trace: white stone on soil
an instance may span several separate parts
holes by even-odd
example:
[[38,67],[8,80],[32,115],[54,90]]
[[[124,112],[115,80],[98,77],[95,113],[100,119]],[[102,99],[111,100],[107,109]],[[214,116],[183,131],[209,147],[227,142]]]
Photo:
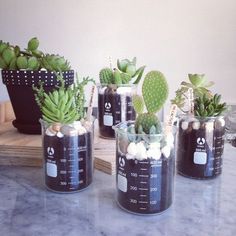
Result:
[[188,126],[188,122],[187,121],[183,121],[181,125],[182,130],[187,130]]
[[165,146],[161,149],[161,151],[166,158],[168,158],[170,155],[171,150],[170,146],[167,145]]
[[48,128],[47,129],[45,133],[47,136],[55,136],[56,134],[56,132],[50,127]]
[[148,150],[147,153],[147,157],[150,158],[157,160],[159,160],[161,157],[161,152],[159,148],[152,148]]
[[149,149],[160,149],[160,143],[158,142],[153,142],[149,144]]
[[144,142],[140,142],[136,144],[137,151],[136,158],[138,160],[142,160],[147,159],[147,154],[146,149],[143,143]]
[[194,130],[198,130],[200,127],[200,122],[198,121],[194,121],[196,122],[193,122],[192,126]]
[[127,150],[128,154],[135,156],[137,153],[137,148],[135,143],[133,142],[132,142],[128,145]]
[[107,86],[105,86],[99,89],[99,94],[104,94],[106,89],[107,89]]
[[58,132],[57,133],[57,137],[61,138],[64,137],[64,133],[63,135],[60,131]]
[[126,159],[129,160],[135,159],[135,156],[132,155],[128,153],[126,155]]

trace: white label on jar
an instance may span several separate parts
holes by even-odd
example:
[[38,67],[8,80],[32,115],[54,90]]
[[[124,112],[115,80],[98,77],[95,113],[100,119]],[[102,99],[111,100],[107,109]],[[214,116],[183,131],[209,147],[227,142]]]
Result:
[[127,192],[127,178],[119,174],[118,175],[118,187],[121,191],[126,192]]
[[194,163],[196,164],[205,165],[207,162],[207,154],[204,152],[194,152]]
[[104,115],[103,118],[103,122],[105,126],[112,126],[113,124],[113,117],[110,115]]
[[52,163],[47,163],[46,166],[47,175],[51,177],[57,177],[57,165],[56,165]]

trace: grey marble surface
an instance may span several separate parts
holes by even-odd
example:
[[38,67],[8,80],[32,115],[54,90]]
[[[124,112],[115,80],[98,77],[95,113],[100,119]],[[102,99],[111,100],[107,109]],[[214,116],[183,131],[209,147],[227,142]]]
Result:
[[0,236],[32,236],[41,235],[54,236],[67,235],[69,236],[80,235],[84,236],[89,235],[123,235],[140,235],[185,236],[232,236],[236,235],[236,149],[226,144],[224,159],[223,172],[221,176],[215,179],[202,181],[190,179],[177,175],[175,183],[175,193],[174,202],[171,208],[163,214],[154,216],[141,216],[133,215],[122,210],[116,205],[115,198],[115,177],[96,171],[95,172],[93,184],[87,189],[81,192],[72,194],[57,194],[46,190],[43,183],[43,178],[42,169],[25,167],[0,167]]

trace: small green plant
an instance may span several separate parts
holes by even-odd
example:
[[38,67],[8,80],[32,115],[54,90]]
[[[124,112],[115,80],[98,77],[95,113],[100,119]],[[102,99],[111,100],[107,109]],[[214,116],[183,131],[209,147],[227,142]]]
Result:
[[18,45],[14,46],[0,40],[0,68],[2,69],[15,70],[19,70],[23,69],[28,70],[36,70],[45,69],[49,71],[63,71],[70,70],[69,62],[62,57],[58,55],[51,54],[45,54],[38,49],[39,45],[39,40],[35,37],[29,40],[27,48],[22,51]]
[[215,94],[212,98],[208,98],[204,93],[204,95],[199,97],[195,99],[194,108],[194,114],[199,117],[213,117],[220,116],[227,108],[226,103],[220,103],[221,97],[221,95]]
[[189,113],[190,111],[189,106],[185,111],[184,109],[185,105],[190,102],[189,100],[188,93],[191,88],[193,95],[193,99],[194,109],[193,111],[195,116],[203,118],[208,117],[215,117],[221,115],[227,108],[227,107],[226,103],[220,103],[221,97],[221,95],[217,94],[212,94],[212,93],[208,88],[212,86],[215,83],[211,81],[209,82],[208,82],[204,75],[196,74],[188,74],[190,83],[188,82],[183,82],[181,83],[181,87],[176,91],[176,95],[174,99],[171,100],[172,104],[176,104],[179,109],[184,113]]
[[99,73],[100,83],[109,85],[110,84],[117,84],[115,85],[127,84],[131,83],[136,84],[140,81],[144,71],[145,67],[145,66],[139,67],[141,68],[136,69],[136,58],[132,58],[134,59],[131,61],[127,59],[119,60],[117,60],[117,68],[112,69],[107,67],[102,69]]
[[186,99],[188,99],[187,94],[187,93],[191,88],[193,90],[193,94],[194,98],[205,95],[205,96],[209,98],[213,96],[208,88],[212,86],[214,84],[212,81],[208,82],[204,74],[188,74],[189,82],[184,82],[186,81],[181,82],[181,87],[175,92],[176,94],[175,98],[171,100],[172,105],[173,104],[176,104],[180,110],[181,110],[185,113],[188,111],[184,110],[184,106],[186,103]]
[[85,99],[84,88],[89,82],[94,82],[94,80],[89,78],[90,77],[85,78],[80,82],[77,75],[77,79],[76,83],[66,88],[64,83],[63,76],[59,73],[57,77],[60,82],[60,86],[47,94],[43,88],[43,84],[41,84],[39,88],[33,87],[36,93],[35,96],[36,101],[42,113],[42,118],[49,124],[55,123],[68,124],[72,123],[74,121],[84,119],[85,111],[84,107],[85,103]]
[[[156,114],[163,106],[168,96],[168,85],[166,80],[164,76],[161,72],[157,71],[152,71],[147,73],[144,79],[142,89],[142,93],[143,97],[138,95],[133,96],[133,104],[135,111],[139,114],[135,122],[135,132],[141,134],[143,133],[148,134],[156,134],[161,133],[161,127],[160,122],[156,115]],[[144,112],[144,107],[146,107],[147,112]]]

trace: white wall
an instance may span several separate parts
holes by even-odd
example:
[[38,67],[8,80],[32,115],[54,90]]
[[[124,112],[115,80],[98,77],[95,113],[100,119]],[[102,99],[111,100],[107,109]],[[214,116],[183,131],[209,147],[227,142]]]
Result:
[[[82,76],[90,75],[97,79],[99,70],[108,64],[108,57],[112,55],[112,59],[137,56],[139,65],[148,64],[147,70],[155,69],[160,70],[166,75],[170,85],[170,98],[173,97],[175,91],[181,81],[187,78],[187,73],[205,73],[209,79],[215,81],[214,91],[222,94],[225,101],[236,104],[236,0],[118,0],[37,0],[0,0],[0,27],[1,31],[0,38],[13,44],[18,44],[23,47],[32,36],[37,36],[40,40],[42,50],[61,54],[70,60],[73,67],[79,71]],[[6,99],[5,87],[0,83],[0,99]]]

